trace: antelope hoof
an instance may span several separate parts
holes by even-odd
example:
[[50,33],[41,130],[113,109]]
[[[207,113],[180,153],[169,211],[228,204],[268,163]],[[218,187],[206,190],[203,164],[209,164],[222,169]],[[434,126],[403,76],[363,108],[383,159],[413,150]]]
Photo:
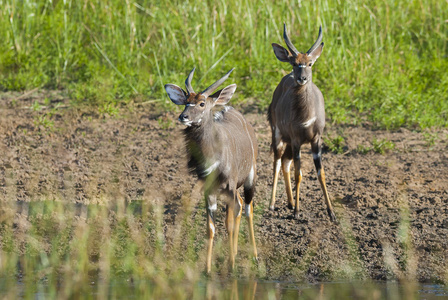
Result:
[[294,219],[298,220],[299,218],[299,214],[298,210],[295,210],[294,213]]
[[335,223],[337,222],[336,216],[335,215],[333,211],[328,209],[327,210],[327,211],[329,215],[331,221]]
[[288,204],[288,209],[292,209],[291,210],[295,209],[295,206],[293,204],[289,203]]
[[274,205],[272,205],[268,208],[272,211],[274,211],[275,208]]

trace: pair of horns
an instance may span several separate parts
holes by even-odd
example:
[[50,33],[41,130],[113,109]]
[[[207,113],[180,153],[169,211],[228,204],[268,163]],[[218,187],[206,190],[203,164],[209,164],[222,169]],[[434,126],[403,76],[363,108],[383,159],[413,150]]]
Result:
[[[228,73],[227,73],[220,79],[204,90],[201,94],[207,97],[211,94],[228,78],[230,74],[234,69],[233,67]],[[195,69],[194,67],[191,72],[189,74],[185,82],[186,88],[189,94],[194,93],[194,91],[191,85],[191,83]]]
[[[284,32],[283,36],[286,44],[292,55],[295,57],[299,54],[299,52],[292,43],[289,38],[286,28],[286,24],[284,22]],[[317,39],[316,41],[306,53],[309,55],[311,53],[321,44],[322,40],[322,30],[321,25],[319,29],[319,34]]]

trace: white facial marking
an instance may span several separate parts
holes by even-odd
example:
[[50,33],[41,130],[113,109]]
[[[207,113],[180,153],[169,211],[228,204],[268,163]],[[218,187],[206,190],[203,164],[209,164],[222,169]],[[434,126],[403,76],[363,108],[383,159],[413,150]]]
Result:
[[189,106],[193,107],[197,105],[195,104],[191,104],[190,103],[186,104],[187,107],[191,107]]
[[203,118],[199,119],[197,123],[201,123],[202,119]]
[[245,207],[245,214],[247,217],[250,216],[251,210],[251,206],[250,204],[246,204]]
[[215,162],[209,167],[205,170],[204,169],[203,175],[206,176],[210,174],[219,166],[220,162],[218,161]]
[[316,116],[314,117],[303,123],[302,122],[302,126],[306,128],[307,127],[311,126],[315,121],[316,120]]
[[299,64],[298,67],[301,68],[306,68],[306,65],[302,64]]
[[305,85],[308,81],[309,80],[301,81],[297,80],[297,83],[300,85]]
[[178,119],[183,125],[190,126],[192,125],[192,121],[188,120],[180,120],[180,118]]

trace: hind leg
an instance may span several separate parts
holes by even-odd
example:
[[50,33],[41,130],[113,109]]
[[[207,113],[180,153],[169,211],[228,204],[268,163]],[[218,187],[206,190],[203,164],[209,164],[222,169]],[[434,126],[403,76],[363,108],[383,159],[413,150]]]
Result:
[[253,249],[254,258],[258,261],[257,247],[256,246],[254,231],[253,212],[254,208],[253,203],[253,199],[255,192],[255,185],[257,177],[256,174],[256,169],[254,165],[251,172],[253,176],[249,176],[244,185],[245,207],[245,212],[246,218],[248,222],[249,228],[250,241]]
[[235,225],[236,193],[233,191],[228,191],[226,196],[228,197],[227,201],[226,210],[226,226],[228,234],[229,242],[229,261],[231,268],[231,270],[234,270],[235,257],[234,250],[234,233]]
[[238,249],[238,240],[240,224],[242,214],[243,200],[240,195],[238,191],[237,192],[237,203],[235,203],[236,206],[234,211],[235,215],[235,223],[233,239],[234,251],[234,256],[236,257]]
[[285,187],[288,199],[288,208],[293,209],[294,209],[295,205],[294,204],[294,200],[292,192],[290,173],[290,168],[292,160],[292,149],[290,145],[288,145],[285,150],[282,156],[282,170],[284,177],[285,183]]

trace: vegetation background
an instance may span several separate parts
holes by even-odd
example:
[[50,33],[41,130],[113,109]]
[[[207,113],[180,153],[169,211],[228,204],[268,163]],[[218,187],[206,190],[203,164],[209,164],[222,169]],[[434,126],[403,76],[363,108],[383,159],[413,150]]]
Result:
[[332,122],[355,124],[367,122],[381,128],[448,126],[448,48],[448,2],[444,0],[423,0],[403,1],[385,0],[363,1],[337,0],[302,1],[237,0],[201,1],[152,1],[84,0],[22,1],[0,0],[0,25],[2,36],[0,40],[0,89],[4,91],[17,90],[29,90],[33,88],[63,89],[75,103],[104,104],[132,101],[157,101],[167,109],[172,109],[163,87],[165,83],[182,84],[193,65],[198,69],[192,85],[200,90],[233,67],[237,68],[229,81],[237,83],[239,96],[234,101],[245,101],[252,97],[262,110],[270,103],[272,92],[282,76],[290,71],[289,65],[277,61],[273,54],[271,42],[283,43],[281,26],[286,22],[292,40],[300,51],[306,51],[317,38],[319,25],[322,25],[325,45],[323,54],[314,68],[314,82],[324,91],[328,116]]

